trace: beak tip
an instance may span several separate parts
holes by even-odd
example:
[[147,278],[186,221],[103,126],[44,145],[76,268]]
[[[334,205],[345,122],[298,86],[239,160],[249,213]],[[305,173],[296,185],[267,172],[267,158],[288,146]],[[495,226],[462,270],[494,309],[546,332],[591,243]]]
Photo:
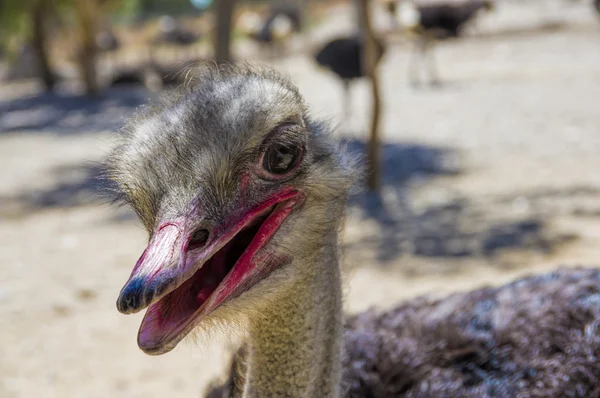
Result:
[[143,308],[144,308],[145,297],[144,290],[144,282],[142,278],[133,278],[123,287],[116,303],[118,311],[124,314],[129,314],[137,312]]
[[166,274],[156,278],[148,280],[148,278],[138,276],[133,278],[128,281],[121,291],[116,304],[118,311],[124,314],[129,314],[138,312],[147,307],[157,298],[161,297],[165,292],[168,287],[173,285],[177,279],[175,275]]

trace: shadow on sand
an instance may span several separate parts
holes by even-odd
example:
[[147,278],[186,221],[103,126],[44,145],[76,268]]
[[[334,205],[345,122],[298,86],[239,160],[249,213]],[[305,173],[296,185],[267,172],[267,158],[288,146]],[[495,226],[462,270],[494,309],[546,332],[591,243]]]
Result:
[[[528,212],[519,218],[501,216],[511,199],[506,197],[497,203],[480,203],[472,198],[449,198],[437,204],[428,206],[414,206],[412,197],[414,189],[432,184],[441,177],[452,178],[461,173],[458,154],[451,149],[434,147],[419,144],[383,143],[382,159],[384,173],[382,196],[362,192],[354,193],[349,200],[350,211],[361,219],[374,221],[379,231],[375,234],[364,233],[358,241],[346,244],[349,253],[353,250],[373,250],[380,262],[385,263],[406,255],[427,258],[461,258],[494,256],[501,251],[514,249],[546,253],[565,240],[565,236],[555,236],[548,231],[545,220]],[[53,170],[55,185],[48,189],[23,192],[13,197],[0,198],[0,207],[8,209],[9,216],[17,217],[26,216],[37,210],[78,206],[110,202],[111,187],[102,177],[102,166],[97,165],[65,166]],[[357,140],[348,142],[350,150],[358,152],[364,151],[365,144]],[[131,213],[124,213],[109,221],[128,221],[133,217]],[[7,215],[7,211],[1,211],[0,216]]]
[[[114,186],[105,177],[104,166],[99,163],[88,163],[84,164],[60,166],[51,170],[52,178],[55,182],[51,187],[43,189],[33,189],[24,191],[12,196],[0,196],[0,218],[4,217],[15,218],[25,217],[41,210],[57,209],[81,206],[109,204],[114,200]],[[124,218],[120,214],[117,219]]]
[[[529,211],[516,218],[511,208],[512,198],[504,197],[498,202],[482,202],[474,198],[450,196],[438,203],[425,206],[416,206],[413,196],[416,188],[435,184],[441,177],[450,178],[462,174],[459,153],[449,148],[434,147],[418,144],[400,144],[384,143],[382,154],[383,177],[381,195],[365,192],[353,195],[350,200],[350,206],[359,219],[375,221],[379,232],[371,236],[364,236],[359,241],[346,245],[351,253],[354,245],[359,251],[368,246],[376,253],[377,260],[383,263],[392,261],[403,255],[425,258],[471,258],[492,257],[506,250],[523,250],[538,253],[549,253],[558,245],[573,238],[569,235],[559,234],[548,230],[547,219]],[[353,140],[349,147],[364,153],[365,143]]]
[[138,106],[148,101],[150,94],[143,89],[132,89],[111,89],[104,91],[94,98],[63,93],[41,93],[31,96],[0,102],[0,134],[8,133],[45,132],[61,135],[85,133],[119,129],[126,118]]

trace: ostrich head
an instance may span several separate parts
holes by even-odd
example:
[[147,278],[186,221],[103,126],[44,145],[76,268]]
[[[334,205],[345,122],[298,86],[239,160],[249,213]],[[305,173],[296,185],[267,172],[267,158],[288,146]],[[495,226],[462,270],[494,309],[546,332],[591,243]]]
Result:
[[136,264],[117,301],[119,312],[133,313],[148,307],[138,334],[138,346],[148,354],[161,354],[169,351],[196,326],[209,326],[216,320],[226,320],[259,311],[261,303],[277,300],[279,291],[299,275],[298,260],[317,257],[328,236],[337,232],[351,178],[351,164],[330,139],[326,126],[310,119],[305,103],[295,87],[275,72],[244,67],[230,67],[218,70],[208,68],[198,72],[196,80],[159,104],[141,110],[125,127],[123,140],[109,159],[110,176],[118,185],[121,196],[136,212],[149,233],[149,243]]

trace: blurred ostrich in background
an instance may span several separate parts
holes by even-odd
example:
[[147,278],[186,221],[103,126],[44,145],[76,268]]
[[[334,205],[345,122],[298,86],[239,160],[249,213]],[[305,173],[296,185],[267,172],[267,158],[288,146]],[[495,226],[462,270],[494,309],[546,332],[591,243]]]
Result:
[[[334,73],[337,77],[341,79],[343,86],[343,119],[346,123],[350,120],[351,114],[351,100],[350,85],[352,81],[366,76],[362,63],[363,55],[363,38],[358,34],[353,36],[333,39],[325,44],[315,55],[315,59],[318,64]],[[376,57],[378,63],[386,51],[384,44],[380,39],[376,39]]]
[[301,12],[294,4],[275,4],[270,7],[268,15],[264,18],[257,13],[252,11],[248,11],[241,15],[238,24],[242,32],[261,46],[265,48],[271,58],[284,53],[285,48],[288,44],[291,37],[296,33],[300,32],[301,28]]
[[[412,57],[409,69],[409,79],[412,85],[419,85],[419,73],[423,69],[427,69],[431,84],[438,85],[440,80],[432,51],[436,41],[460,37],[466,25],[473,22],[480,12],[493,10],[493,3],[489,0],[470,0],[462,3],[450,2],[442,2],[424,5],[418,5],[412,1],[402,0],[387,0],[387,9],[393,18],[400,26],[414,37],[415,50]],[[423,64],[427,64],[425,68],[423,68]]]
[[138,333],[138,346],[153,356],[171,351],[195,327],[206,335],[218,325],[239,328],[246,339],[232,366],[231,379],[211,396],[404,397],[528,397],[597,396],[600,391],[600,338],[597,330],[600,323],[600,271],[591,269],[566,269],[545,276],[526,278],[500,288],[483,289],[442,300],[418,299],[384,313],[366,312],[343,322],[339,238],[348,191],[357,175],[354,159],[332,139],[328,126],[314,120],[296,87],[274,71],[241,66],[199,70],[197,78],[156,106],[144,108],[126,125],[123,141],[109,159],[110,175],[119,187],[120,198],[132,206],[150,234],[149,243],[116,301],[119,311],[128,314],[148,308]]
[[160,45],[162,44],[166,45],[185,46],[193,44],[199,40],[200,35],[186,29],[174,18],[170,16],[164,16],[160,18],[159,25],[159,33],[153,38],[152,43],[156,45]]

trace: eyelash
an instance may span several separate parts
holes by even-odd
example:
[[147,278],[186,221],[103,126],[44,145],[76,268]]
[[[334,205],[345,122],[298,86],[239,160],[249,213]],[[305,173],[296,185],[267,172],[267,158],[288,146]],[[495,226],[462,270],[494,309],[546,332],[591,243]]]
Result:
[[259,159],[270,146],[278,143],[285,146],[291,144],[298,146],[304,149],[305,145],[299,136],[298,125],[291,123],[283,123],[271,131],[262,142],[258,150]]
[[[259,175],[263,178],[269,180],[275,180],[284,179],[289,176],[300,167],[304,159],[305,153],[305,145],[302,140],[298,139],[297,135],[299,135],[297,131],[290,131],[290,127],[299,127],[297,124],[285,123],[272,130],[267,136],[259,148],[256,163]],[[277,144],[290,147],[292,146],[300,148],[300,154],[298,158],[295,162],[295,166],[288,172],[279,176],[268,172],[263,166],[264,158],[267,152],[272,146]],[[282,139],[282,135],[284,138],[287,136],[289,139]]]

